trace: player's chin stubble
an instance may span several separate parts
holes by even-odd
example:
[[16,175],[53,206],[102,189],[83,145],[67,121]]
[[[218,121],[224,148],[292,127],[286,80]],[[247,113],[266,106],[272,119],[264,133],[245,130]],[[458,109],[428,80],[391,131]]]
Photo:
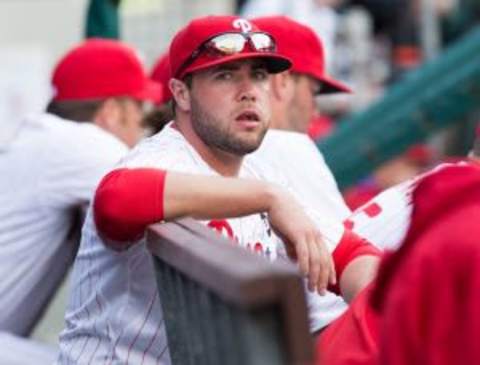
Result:
[[216,117],[201,107],[197,101],[192,97],[191,104],[191,119],[192,127],[197,135],[198,135],[207,146],[216,148],[235,155],[242,156],[254,152],[260,145],[264,137],[267,130],[267,125],[256,135],[256,138],[241,138],[229,133],[228,126],[224,126]]

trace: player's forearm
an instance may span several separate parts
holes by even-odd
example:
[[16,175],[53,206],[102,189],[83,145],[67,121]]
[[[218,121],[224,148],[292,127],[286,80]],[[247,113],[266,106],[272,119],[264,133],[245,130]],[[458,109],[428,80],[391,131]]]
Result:
[[374,279],[377,271],[380,258],[377,256],[370,256],[364,255],[357,257],[346,266],[340,279],[340,290],[344,299],[349,302]]
[[259,181],[186,174],[162,171],[158,169],[137,168],[135,169],[120,169],[112,171],[101,182],[95,195],[94,204],[94,217],[97,228],[102,237],[115,246],[114,242],[132,241],[141,237],[148,225],[164,220],[170,220],[184,216],[191,216],[198,219],[228,218],[251,214],[268,210],[280,193],[278,189],[269,184]]
[[237,217],[267,211],[272,205],[278,194],[280,194],[279,189],[270,184],[261,181],[185,174],[169,172],[166,177],[164,200],[164,219],[169,220],[184,216],[190,216],[197,219],[215,219]]

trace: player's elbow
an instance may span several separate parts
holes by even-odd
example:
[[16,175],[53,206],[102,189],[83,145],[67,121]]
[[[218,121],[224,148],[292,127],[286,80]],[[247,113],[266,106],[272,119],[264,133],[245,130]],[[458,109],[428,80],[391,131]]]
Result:
[[135,215],[132,207],[139,203],[135,198],[135,194],[132,190],[132,186],[124,181],[126,169],[119,169],[111,172],[104,177],[100,183],[96,191],[93,203],[94,220],[99,234],[108,246],[115,249],[120,249],[124,248],[126,242],[138,239],[142,236],[145,227],[141,224],[135,221]]

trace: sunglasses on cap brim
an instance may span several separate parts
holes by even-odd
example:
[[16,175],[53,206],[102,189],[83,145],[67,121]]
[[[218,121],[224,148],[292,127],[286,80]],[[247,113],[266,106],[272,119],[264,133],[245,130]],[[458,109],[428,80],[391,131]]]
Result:
[[182,65],[177,72],[177,75],[181,75],[201,54],[206,54],[213,58],[217,58],[234,55],[243,52],[247,44],[254,52],[263,52],[267,53],[272,52],[276,52],[276,44],[274,39],[268,34],[263,32],[241,33],[235,33],[225,33],[212,37],[200,45],[189,57]]

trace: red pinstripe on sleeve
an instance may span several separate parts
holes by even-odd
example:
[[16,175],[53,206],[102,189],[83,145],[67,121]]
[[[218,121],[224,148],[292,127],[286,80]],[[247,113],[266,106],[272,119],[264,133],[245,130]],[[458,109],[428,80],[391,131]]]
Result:
[[100,235],[111,248],[120,249],[126,247],[121,243],[138,239],[143,235],[146,227],[150,224],[163,220],[164,214],[163,199],[166,171],[158,169],[142,168],[129,169],[125,168],[112,171],[103,178],[96,191],[93,204],[95,224]]
[[[332,254],[334,262],[337,278],[341,278],[342,275],[346,267],[356,258],[360,256],[375,256],[380,257],[382,254],[381,250],[374,246],[368,241],[346,228],[342,237]],[[337,280],[337,285],[328,288],[335,293],[340,293],[339,284],[339,280]]]

